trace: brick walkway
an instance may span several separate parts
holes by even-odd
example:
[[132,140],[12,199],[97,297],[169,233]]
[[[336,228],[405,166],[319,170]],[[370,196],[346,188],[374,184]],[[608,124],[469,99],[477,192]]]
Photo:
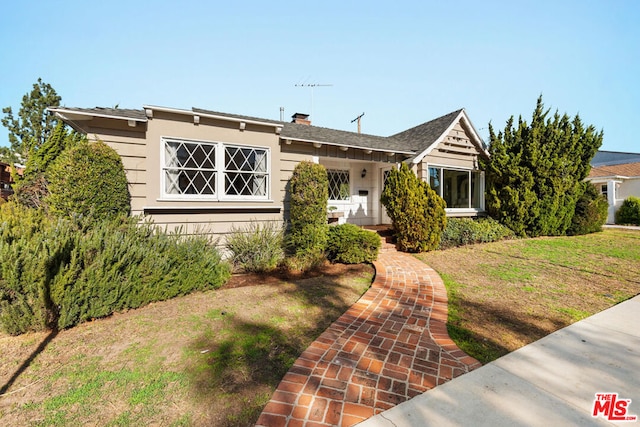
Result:
[[345,313],[324,332],[298,359],[283,379],[255,425],[269,427],[291,427],[352,426],[466,372],[479,367],[480,363],[460,350],[449,337],[446,330],[447,300],[445,287],[436,272],[410,255],[392,250],[381,252],[375,265],[376,277],[370,289]]

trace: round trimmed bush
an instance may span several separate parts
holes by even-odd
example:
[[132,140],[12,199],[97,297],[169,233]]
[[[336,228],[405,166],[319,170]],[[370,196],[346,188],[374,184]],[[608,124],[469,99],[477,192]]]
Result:
[[574,214],[571,225],[567,231],[567,235],[582,235],[601,231],[607,219],[608,213],[608,202],[599,192],[597,188],[592,184],[587,181],[584,185],[584,189],[583,193],[577,201]]
[[327,258],[332,261],[347,264],[356,264],[376,261],[379,249],[381,245],[380,238],[377,233],[363,229],[353,224],[346,223],[346,224],[337,225],[329,228],[327,247]]
[[636,225],[640,225],[640,198],[631,196],[625,199],[616,214],[616,223],[621,224]]
[[81,216],[101,219],[129,213],[130,209],[130,196],[126,177],[120,156],[111,148],[102,142],[88,142],[84,141],[63,151],[47,171],[48,188],[50,193],[46,200],[51,212],[61,216]]

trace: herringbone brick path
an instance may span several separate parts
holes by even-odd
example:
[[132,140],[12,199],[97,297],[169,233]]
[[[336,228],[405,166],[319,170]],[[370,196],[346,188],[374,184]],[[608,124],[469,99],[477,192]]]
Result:
[[381,252],[375,265],[377,278],[364,296],[326,330],[298,359],[283,379],[255,425],[270,427],[293,427],[352,426],[449,380],[480,366],[479,362],[459,349],[448,336],[446,328],[447,312],[447,300],[445,287],[436,272],[412,256],[391,250]]

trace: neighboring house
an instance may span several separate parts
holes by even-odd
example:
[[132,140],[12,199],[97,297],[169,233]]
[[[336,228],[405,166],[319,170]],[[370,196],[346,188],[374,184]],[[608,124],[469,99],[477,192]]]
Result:
[[489,154],[464,110],[459,110],[390,137],[383,137],[312,126],[307,115],[295,114],[291,123],[197,109],[185,110],[146,105],[142,110],[98,108],[91,109],[60,107],[48,109],[76,130],[85,133],[90,140],[102,140],[117,151],[121,156],[130,186],[132,214],[146,214],[157,224],[173,228],[181,226],[188,233],[205,232],[222,237],[233,225],[237,227],[252,221],[282,221],[288,218],[287,184],[296,165],[303,160],[319,163],[327,167],[329,180],[329,203],[341,217],[339,221],[363,225],[391,223],[379,201],[385,180],[390,170],[401,162],[408,162],[419,177],[427,181],[447,202],[449,216],[476,216],[484,212],[484,174],[479,170],[478,158]]
[[618,209],[624,200],[630,196],[640,197],[640,153],[634,153],[614,152],[608,151],[598,151],[591,162],[592,168],[587,179],[597,187],[601,194],[605,196],[609,203],[609,208],[607,222],[611,224],[615,223],[615,214]]
[[[14,192],[12,186],[14,182],[12,175],[12,166],[9,164],[4,162],[0,162],[0,198],[7,200]],[[20,171],[17,172],[21,173]]]

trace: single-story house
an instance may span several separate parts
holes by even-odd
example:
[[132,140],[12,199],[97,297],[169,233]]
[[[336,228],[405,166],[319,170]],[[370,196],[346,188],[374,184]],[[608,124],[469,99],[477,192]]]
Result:
[[615,214],[624,200],[631,196],[640,197],[640,153],[630,153],[607,151],[598,151],[591,162],[591,170],[587,180],[591,182],[597,187],[601,194],[605,196],[609,203],[609,208],[607,222],[611,224],[615,223]]
[[132,214],[142,214],[151,218],[156,224],[170,228],[182,227],[188,233],[203,232],[222,237],[233,225],[239,227],[251,221],[285,221],[288,215],[287,183],[296,165],[304,160],[319,163],[328,168],[330,204],[339,221],[363,225],[391,223],[379,201],[387,173],[401,162],[407,162],[418,176],[428,182],[447,202],[447,214],[451,216],[477,216],[484,212],[484,174],[479,168],[479,157],[489,155],[464,108],[388,137],[377,136],[313,126],[306,114],[295,114],[291,123],[193,108],[189,110],[144,105],[143,109],[85,108],[55,107],[48,110],[91,140],[101,140],[116,150],[121,156],[130,186]]

